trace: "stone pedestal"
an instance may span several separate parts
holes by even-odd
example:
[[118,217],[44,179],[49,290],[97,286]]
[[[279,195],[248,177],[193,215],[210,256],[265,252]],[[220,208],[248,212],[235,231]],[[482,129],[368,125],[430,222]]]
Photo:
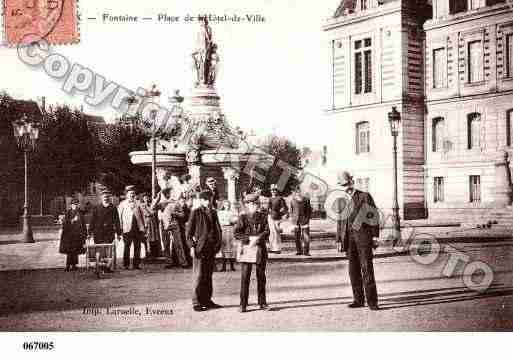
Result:
[[505,153],[501,153],[495,165],[495,186],[493,192],[493,198],[494,206],[498,208],[503,208],[511,204],[511,200],[512,194],[509,163],[509,156],[507,152],[503,152]]
[[226,188],[228,201],[232,204],[232,208],[236,203],[237,201],[236,192],[236,185],[239,178],[239,173],[234,169],[230,167],[224,167],[222,168],[224,177],[227,182],[227,186]]

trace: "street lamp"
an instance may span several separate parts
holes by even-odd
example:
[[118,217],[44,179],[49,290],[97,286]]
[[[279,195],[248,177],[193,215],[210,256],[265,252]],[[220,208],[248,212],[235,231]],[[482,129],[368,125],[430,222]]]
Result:
[[26,243],[34,243],[33,234],[30,221],[29,206],[28,174],[29,152],[35,150],[36,145],[39,135],[39,124],[29,120],[25,113],[22,118],[13,122],[14,135],[20,148],[24,153],[25,186],[25,194],[23,212],[23,241]]
[[[156,131],[157,127],[156,124],[157,110],[150,110],[150,119],[152,128],[151,132],[152,152],[152,177],[151,181],[152,189],[152,198],[156,198]],[[153,102],[155,98],[160,97],[161,93],[156,87],[156,85],[152,85],[151,90],[146,93],[145,97],[151,100],[149,102]]]
[[399,213],[398,194],[398,175],[397,152],[397,137],[399,133],[401,118],[400,114],[395,107],[392,107],[392,111],[388,113],[388,117],[391,129],[391,133],[394,141],[393,146],[393,159],[394,181],[394,192],[393,215],[394,239],[393,245],[396,245],[399,240],[401,236],[400,219]]

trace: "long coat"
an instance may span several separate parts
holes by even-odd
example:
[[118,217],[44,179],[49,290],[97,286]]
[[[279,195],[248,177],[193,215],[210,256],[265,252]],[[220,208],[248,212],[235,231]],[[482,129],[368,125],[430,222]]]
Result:
[[112,243],[114,239],[115,234],[121,235],[121,232],[119,216],[117,208],[111,204],[105,208],[101,203],[93,208],[90,226],[90,233],[93,233],[95,243]]
[[214,209],[202,207],[199,207],[192,210],[186,229],[186,241],[189,248],[194,248],[196,258],[214,258],[219,251],[222,243],[221,239],[222,235],[222,231],[216,211]]
[[373,199],[369,193],[360,191],[356,189],[352,195],[352,209],[347,218],[340,221],[337,239],[343,243],[343,249],[347,250],[349,243],[349,234],[352,234],[352,238],[364,245],[373,246],[373,238],[379,237],[380,226],[379,225],[379,214]]
[[290,210],[290,215],[292,224],[297,226],[298,225],[305,226],[309,225],[311,219],[312,213],[312,209],[311,204],[309,198],[303,196],[299,199],[295,196],[291,199]]
[[86,252],[84,246],[87,236],[87,229],[85,219],[82,213],[78,210],[68,210],[65,214],[63,222],[62,232],[59,249],[59,252],[63,254],[82,254]]
[[267,251],[266,242],[270,233],[267,218],[267,214],[263,211],[259,210],[251,214],[242,213],[239,217],[234,229],[234,236],[237,240],[241,240],[242,244],[249,244],[249,236],[259,236],[259,239],[257,243],[257,256],[256,263],[260,264],[267,260],[268,255]]

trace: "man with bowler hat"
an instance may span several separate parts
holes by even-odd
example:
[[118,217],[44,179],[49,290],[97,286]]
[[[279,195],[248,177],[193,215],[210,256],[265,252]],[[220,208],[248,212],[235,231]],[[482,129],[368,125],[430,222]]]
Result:
[[123,264],[125,269],[128,269],[130,264],[130,251],[132,242],[134,246],[133,269],[141,269],[140,265],[141,245],[144,239],[145,228],[144,215],[142,210],[136,199],[136,195],[135,186],[126,186],[125,191],[126,195],[126,199],[121,202],[118,207],[120,222],[124,244]]
[[338,175],[339,184],[344,187],[350,203],[347,212],[342,220],[341,240],[345,242],[344,248],[347,248],[347,254],[349,262],[349,273],[354,299],[353,303],[349,304],[350,308],[364,307],[365,298],[369,309],[374,310],[379,310],[378,303],[378,299],[373,266],[373,237],[379,237],[379,216],[372,196],[368,193],[354,188],[354,183],[353,178],[349,172],[344,171]]
[[212,277],[215,265],[215,257],[221,248],[221,240],[222,232],[216,211],[210,205],[213,194],[209,191],[205,190],[199,193],[199,206],[192,210],[186,229],[186,238],[193,260],[193,274],[194,278],[192,303],[194,311],[204,311],[210,309],[220,308],[221,306],[212,301],[213,288],[212,283]]

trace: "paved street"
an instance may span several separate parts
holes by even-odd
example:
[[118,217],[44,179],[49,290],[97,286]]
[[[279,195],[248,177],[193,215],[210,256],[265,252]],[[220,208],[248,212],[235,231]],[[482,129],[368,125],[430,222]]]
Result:
[[[160,264],[146,265],[143,271],[121,271],[99,280],[91,273],[82,272],[66,273],[60,269],[0,271],[0,329],[5,330],[35,331],[58,330],[261,330],[432,330],[438,331],[459,330],[512,330],[513,323],[513,240],[503,240],[452,245],[469,256],[473,260],[483,260],[494,269],[495,279],[491,289],[484,293],[471,292],[463,285],[460,267],[455,276],[448,278],[441,274],[451,253],[444,253],[433,265],[425,266],[415,263],[409,256],[403,255],[375,259],[375,269],[382,310],[375,313],[364,309],[349,309],[346,305],[351,302],[351,291],[347,274],[347,260],[303,263],[272,262],[268,268],[268,300],[274,310],[267,312],[258,311],[254,305],[251,312],[243,314],[237,312],[240,272],[214,273],[214,299],[225,308],[201,313],[192,312],[190,303],[191,271],[179,269],[165,270]],[[256,283],[252,280],[251,301],[256,299]],[[116,309],[125,309],[128,314],[114,315]]]

